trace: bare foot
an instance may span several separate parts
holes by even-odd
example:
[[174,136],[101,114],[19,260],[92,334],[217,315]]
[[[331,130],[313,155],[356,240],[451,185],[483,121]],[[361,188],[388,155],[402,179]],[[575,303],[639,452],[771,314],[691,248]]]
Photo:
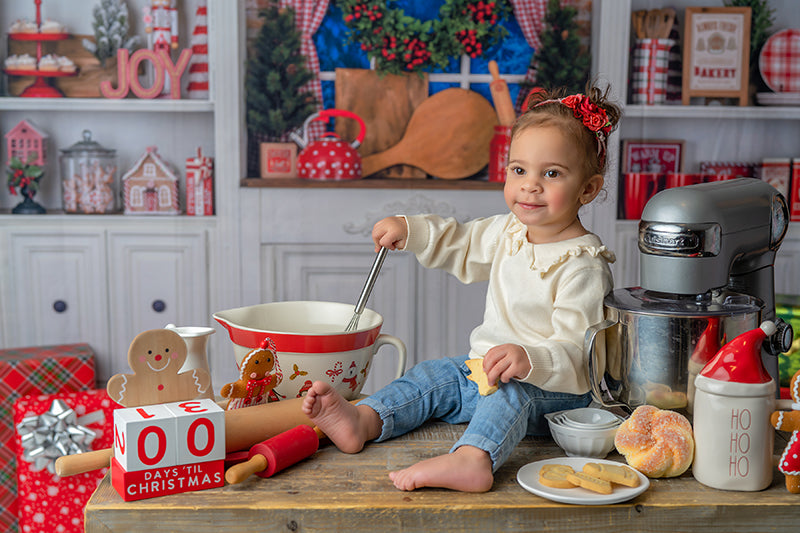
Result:
[[485,492],[491,489],[493,483],[492,464],[489,455],[483,450],[470,446],[461,446],[451,453],[422,461],[406,469],[390,473],[389,477],[397,488],[401,490],[409,491],[424,487],[438,487],[467,492]]
[[347,401],[328,383],[316,381],[307,392],[302,405],[302,412],[344,453],[357,453],[362,449],[366,441],[374,439],[380,435],[382,427],[382,422],[378,414],[368,406],[357,406]]

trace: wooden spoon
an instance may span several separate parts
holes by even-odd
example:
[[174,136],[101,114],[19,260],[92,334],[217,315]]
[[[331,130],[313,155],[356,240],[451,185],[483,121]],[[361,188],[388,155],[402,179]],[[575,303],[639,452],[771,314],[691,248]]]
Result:
[[457,179],[469,177],[480,171],[489,162],[489,148],[497,118],[492,105],[479,93],[459,88],[449,88],[430,96],[416,108],[400,141],[385,151],[364,157],[362,163],[363,176],[368,176],[393,165],[404,164],[415,166],[434,176],[445,179]]

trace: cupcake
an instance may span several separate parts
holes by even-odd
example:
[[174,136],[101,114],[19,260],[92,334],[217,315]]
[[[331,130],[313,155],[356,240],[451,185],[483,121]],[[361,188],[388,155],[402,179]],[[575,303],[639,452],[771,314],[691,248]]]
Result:
[[9,33],[19,33],[23,32],[25,21],[20,19],[18,19],[12,23],[9,29]]
[[76,71],[76,66],[74,62],[68,58],[63,56],[57,56],[58,69],[62,72],[73,73]]
[[55,21],[48,19],[41,23],[40,31],[43,33],[65,33],[65,27],[61,24]]
[[11,55],[6,58],[4,62],[5,66],[6,69],[10,70],[14,70],[18,68],[18,56],[16,55]]
[[21,24],[20,33],[37,33],[38,29],[36,23],[31,21],[23,20],[22,19]]
[[17,70],[36,70],[36,59],[28,54],[24,54],[17,57]]
[[43,71],[59,71],[59,66],[55,56],[51,54],[49,54],[42,57],[39,61],[38,66],[38,70]]

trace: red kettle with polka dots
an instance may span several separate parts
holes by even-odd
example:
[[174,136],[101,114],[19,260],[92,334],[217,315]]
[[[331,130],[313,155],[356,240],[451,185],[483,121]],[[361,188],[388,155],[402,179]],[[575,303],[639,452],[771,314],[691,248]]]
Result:
[[[299,144],[302,150],[298,156],[297,165],[298,176],[303,179],[326,180],[337,180],[360,179],[362,175],[361,157],[356,151],[365,137],[366,129],[364,121],[357,114],[345,110],[331,109],[321,111],[308,117],[303,126],[303,138],[293,134],[292,139]],[[335,132],[327,132],[318,140],[308,143],[307,138],[308,124],[315,120],[319,120],[327,123],[333,116],[353,119],[358,122],[360,129],[356,140],[349,144],[342,140]]]

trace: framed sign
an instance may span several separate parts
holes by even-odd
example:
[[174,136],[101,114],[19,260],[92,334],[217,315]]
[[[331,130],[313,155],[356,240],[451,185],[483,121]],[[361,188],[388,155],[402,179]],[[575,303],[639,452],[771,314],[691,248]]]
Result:
[[692,96],[705,97],[718,97],[738,99],[740,106],[746,106],[748,101],[750,41],[751,7],[687,7],[685,11],[682,104],[688,105]]
[[650,140],[628,139],[623,141],[622,146],[623,155],[622,160],[622,173],[640,172],[655,173],[681,172],[684,140]]

